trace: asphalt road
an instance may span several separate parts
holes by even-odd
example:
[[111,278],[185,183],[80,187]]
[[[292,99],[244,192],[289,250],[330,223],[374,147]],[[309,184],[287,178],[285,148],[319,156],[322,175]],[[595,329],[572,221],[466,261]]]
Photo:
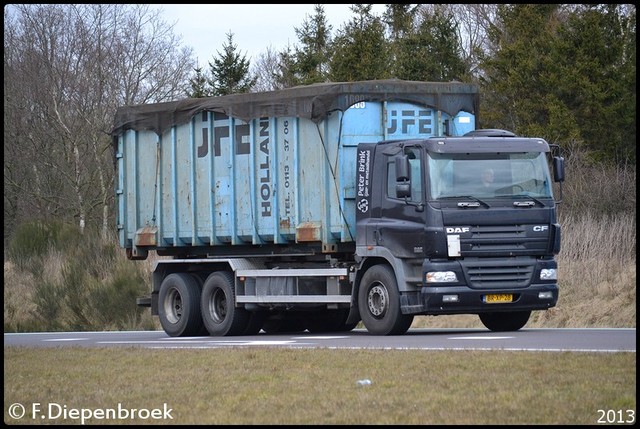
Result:
[[20,333],[4,333],[4,346],[55,347],[134,347],[157,348],[200,348],[255,347],[319,348],[338,349],[401,349],[424,350],[482,350],[604,352],[636,352],[636,329],[524,329],[513,332],[492,332],[485,329],[410,329],[406,334],[398,336],[373,336],[362,330],[357,329],[350,332],[321,335],[308,333],[286,334],[261,334],[250,336],[216,337],[171,337],[162,331]]

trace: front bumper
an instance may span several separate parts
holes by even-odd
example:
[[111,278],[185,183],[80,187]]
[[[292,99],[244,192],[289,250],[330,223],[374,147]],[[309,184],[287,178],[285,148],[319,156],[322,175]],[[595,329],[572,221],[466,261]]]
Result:
[[[545,281],[540,280],[541,269],[557,269],[557,263],[553,258],[541,259],[529,257],[519,257],[517,258],[468,258],[452,261],[435,261],[424,260],[422,269],[423,280],[427,272],[442,271],[450,271],[456,273],[457,283],[423,283],[420,289],[413,291],[407,291],[401,295],[401,306],[403,314],[424,314],[428,315],[449,314],[474,314],[487,312],[545,310],[554,307],[558,300],[558,289],[557,280]],[[511,294],[513,299],[509,302],[491,303],[486,302],[487,295],[504,295]]]
[[[473,314],[486,312],[544,310],[554,307],[557,303],[558,297],[558,284],[545,284],[543,285],[533,285],[524,289],[495,289],[475,290],[465,286],[439,287],[422,287],[419,292],[403,294],[401,299],[402,305],[402,313],[407,314],[424,314],[428,315],[449,314]],[[491,294],[513,294],[513,302],[499,303],[485,303],[485,297]],[[445,302],[444,297],[457,297],[456,301],[450,301]],[[549,297],[541,298],[541,296],[552,295]]]

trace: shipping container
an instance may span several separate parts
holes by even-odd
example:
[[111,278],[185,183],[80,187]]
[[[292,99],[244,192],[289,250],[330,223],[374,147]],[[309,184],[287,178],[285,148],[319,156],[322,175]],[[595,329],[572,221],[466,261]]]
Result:
[[222,253],[228,253],[228,245],[259,245],[266,253],[274,250],[268,244],[318,243],[328,252],[340,243],[355,242],[356,147],[359,143],[449,135],[459,136],[474,129],[478,97],[476,86],[459,83],[431,83],[390,80],[304,86],[275,92],[235,95],[120,108],[116,120],[117,193],[118,210],[117,225],[121,245],[137,254],[150,249],[179,253],[182,248],[224,246]]

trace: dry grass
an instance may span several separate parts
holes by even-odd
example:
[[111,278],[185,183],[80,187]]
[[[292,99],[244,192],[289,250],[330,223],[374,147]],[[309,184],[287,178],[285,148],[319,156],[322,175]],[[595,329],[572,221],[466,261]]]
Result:
[[35,280],[33,275],[27,272],[19,271],[12,262],[4,261],[4,313],[5,333],[8,326],[10,331],[17,330],[29,330],[36,308],[33,298],[35,290]]
[[[561,353],[410,351],[395,350],[259,349],[159,350],[132,348],[102,349],[67,348],[51,349],[5,348],[4,387],[5,423],[16,423],[6,414],[10,404],[19,402],[31,410],[34,402],[43,409],[51,402],[70,408],[99,409],[121,407],[141,409],[172,408],[173,421],[125,420],[121,421],[87,420],[89,424],[137,423],[208,424],[598,424],[599,410],[636,410],[636,353],[589,354],[585,353]],[[33,419],[30,412],[19,424],[79,423],[71,419]],[[357,380],[370,379],[371,385],[359,386]]]
[[[635,215],[627,214],[597,218],[588,215],[568,217],[560,220],[562,228],[562,249],[558,257],[559,273],[559,298],[557,306],[546,311],[534,312],[526,327],[563,328],[636,328],[636,228]],[[473,315],[457,315],[453,316],[415,317],[412,327],[453,328],[482,328],[483,326],[478,317]]]

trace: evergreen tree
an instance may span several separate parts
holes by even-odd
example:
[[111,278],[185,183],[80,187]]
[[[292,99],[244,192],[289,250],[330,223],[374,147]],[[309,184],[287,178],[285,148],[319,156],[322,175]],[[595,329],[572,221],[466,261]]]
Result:
[[452,16],[436,7],[433,13],[424,8],[420,14],[420,25],[414,30],[401,29],[404,36],[396,41],[395,46],[396,61],[394,65],[395,77],[407,80],[436,81],[450,81],[455,80],[464,81],[468,73],[463,59],[461,55],[462,50],[455,21]]
[[241,55],[237,50],[237,46],[233,42],[233,32],[227,33],[227,43],[223,45],[223,53],[218,52],[218,57],[214,59],[214,63],[209,62],[211,73],[211,77],[207,80],[212,89],[212,96],[227,95],[235,93],[248,93],[256,81],[256,77],[251,77],[249,73],[250,63],[246,58],[246,55]]
[[211,91],[207,84],[207,77],[205,76],[201,67],[198,67],[193,70],[197,74],[189,80],[190,85],[190,89],[186,93],[187,96],[193,98],[202,98],[207,97],[211,95]]
[[[525,4],[521,5],[499,5],[496,22],[489,32],[489,39],[496,48],[492,57],[485,57],[482,63],[484,74],[480,79],[483,94],[482,127],[503,128],[522,135],[537,135],[555,140],[558,136],[576,137],[578,132],[575,122],[566,108],[558,99],[549,78],[550,72],[554,66],[550,61],[549,55],[552,49],[559,19],[559,5],[549,4]],[[548,129],[551,124],[550,116],[554,117],[553,121],[554,129]]]
[[280,89],[296,86],[300,84],[300,80],[298,77],[295,55],[292,51],[292,48],[289,44],[285,49],[278,54],[279,62],[277,74],[275,77],[276,87]]
[[333,47],[333,55],[330,62],[330,81],[352,81],[382,79],[391,78],[390,61],[390,45],[385,36],[385,28],[381,18],[373,15],[371,11],[372,4],[357,4],[350,7],[356,16],[340,30],[334,40]]
[[325,82],[328,74],[328,66],[330,54],[331,37],[330,35],[332,27],[328,23],[322,5],[315,5],[315,15],[309,19],[309,17],[305,18],[302,28],[294,28],[301,44],[301,48],[296,48],[295,53],[295,61],[296,65],[295,70],[298,76],[298,81],[302,84],[309,84],[321,82]]
[[502,5],[498,8],[497,21],[490,34],[490,39],[496,48],[491,57],[486,57],[482,63],[484,74],[481,80],[483,99],[483,127],[506,128],[523,135],[537,135],[555,143],[565,145],[569,143],[584,145],[597,161],[631,162],[635,165],[635,9],[630,12],[619,5],[576,5],[565,9],[560,5],[529,5]]
[[585,5],[570,14],[566,24],[559,29],[555,48],[552,53],[552,63],[556,66],[552,75],[558,98],[572,114],[580,133],[580,139],[584,141],[594,157],[602,161],[631,162],[635,165],[636,141],[636,125],[635,112],[636,108],[635,39],[635,8],[627,16],[614,4],[601,5]]
[[383,21],[389,29],[389,34],[392,42],[397,42],[414,32],[414,22],[417,10],[417,5],[405,4],[388,4],[382,18]]

